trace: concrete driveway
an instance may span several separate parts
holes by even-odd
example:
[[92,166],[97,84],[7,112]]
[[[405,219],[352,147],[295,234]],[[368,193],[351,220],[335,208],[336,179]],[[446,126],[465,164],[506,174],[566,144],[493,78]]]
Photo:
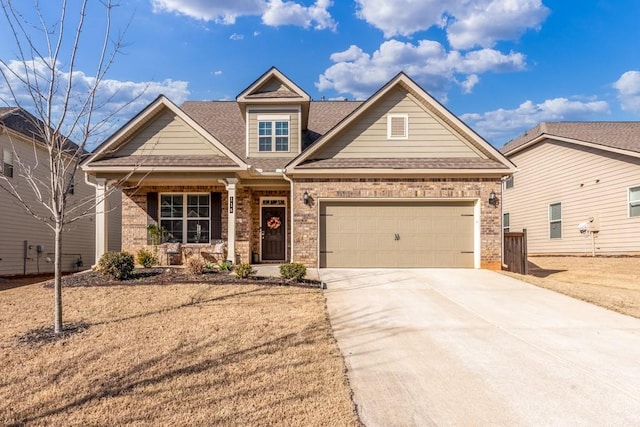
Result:
[[326,297],[331,321],[340,349],[345,357],[355,402],[362,420],[367,426],[490,425],[640,426],[640,320],[612,312],[490,271],[455,269],[322,269],[319,274],[327,284]]

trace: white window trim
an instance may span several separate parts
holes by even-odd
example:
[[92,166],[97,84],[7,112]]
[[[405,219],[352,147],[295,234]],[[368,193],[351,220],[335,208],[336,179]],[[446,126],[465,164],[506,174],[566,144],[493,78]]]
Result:
[[[291,152],[291,122],[289,114],[259,114],[256,121],[257,147],[257,153],[287,153]],[[271,150],[260,150],[260,122],[272,122],[272,131],[271,140],[272,138]],[[275,122],[287,122],[288,126],[287,145],[287,150],[276,150],[276,136],[275,131],[276,127]]]
[[636,190],[640,193],[640,185],[637,186],[627,187],[627,212],[628,218],[640,218],[640,215],[636,216],[632,216],[631,213],[631,207],[634,206],[640,206],[640,200],[634,201],[631,200],[631,194],[632,190]]
[[[201,220],[205,219],[209,221],[209,241],[211,241],[211,211],[212,207],[211,194],[206,192],[158,192],[158,224],[161,224],[161,220],[166,220],[179,219],[176,217],[162,217],[162,195],[182,195],[183,201],[183,215],[180,219],[182,220],[182,230],[183,236],[181,244],[196,245],[206,245],[210,244],[209,242],[203,243],[191,243],[187,242],[188,224],[188,220]],[[187,195],[207,195],[209,198],[209,209],[210,215],[206,218],[202,217],[194,218],[188,218],[187,215],[188,202]]]
[[[391,140],[408,140],[408,124],[409,114],[387,114],[387,138]],[[404,136],[392,136],[392,118],[403,118],[404,122]]]
[[[553,202],[548,205],[548,234],[549,240],[560,240],[562,239],[564,234],[562,228],[563,215],[562,214],[562,202]],[[551,235],[551,231],[550,227],[552,223],[560,223],[560,237],[556,238],[552,238]],[[551,219],[551,207],[552,205],[556,205],[559,204],[560,206],[560,219],[554,220]]]
[[[509,232],[510,228],[510,213],[508,212],[504,212],[503,215],[503,232]],[[506,225],[505,227],[504,219],[506,215],[509,219],[509,225]]]

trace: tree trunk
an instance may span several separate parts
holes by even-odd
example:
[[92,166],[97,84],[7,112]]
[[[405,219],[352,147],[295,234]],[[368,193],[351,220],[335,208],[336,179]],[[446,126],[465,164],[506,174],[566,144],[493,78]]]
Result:
[[62,290],[61,286],[62,272],[62,267],[61,263],[62,259],[62,224],[57,220],[55,231],[54,265],[54,330],[55,334],[59,334],[63,331],[62,314]]

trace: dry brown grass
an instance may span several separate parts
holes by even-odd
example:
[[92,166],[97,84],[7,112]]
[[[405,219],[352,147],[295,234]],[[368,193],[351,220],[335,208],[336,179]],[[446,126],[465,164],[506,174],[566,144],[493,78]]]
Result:
[[330,330],[322,294],[317,289],[248,285],[186,285],[71,288],[64,290],[65,318],[66,323],[87,322],[89,329],[49,344],[28,345],[18,343],[16,336],[51,323],[53,292],[38,284],[1,291],[0,296],[0,425],[22,424],[39,425],[359,425],[345,375],[344,363]]
[[538,286],[553,290],[627,315],[640,318],[640,257],[533,257],[529,257],[529,276],[523,276],[511,273],[504,273]]

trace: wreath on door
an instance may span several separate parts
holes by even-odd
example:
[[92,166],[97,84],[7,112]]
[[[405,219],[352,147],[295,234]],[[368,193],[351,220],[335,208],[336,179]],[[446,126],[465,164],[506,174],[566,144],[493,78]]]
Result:
[[281,221],[279,217],[273,216],[267,220],[267,224],[268,228],[274,230],[278,229],[281,225]]

